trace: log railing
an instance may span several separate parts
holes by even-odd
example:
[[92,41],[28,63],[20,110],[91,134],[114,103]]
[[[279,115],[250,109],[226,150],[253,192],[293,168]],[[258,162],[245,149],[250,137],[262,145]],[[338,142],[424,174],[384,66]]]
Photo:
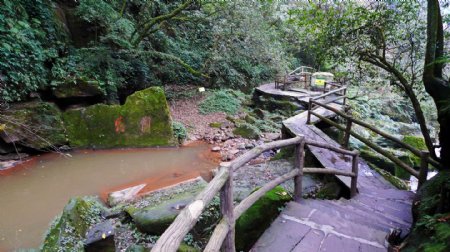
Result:
[[[354,137],[365,144],[372,149],[387,158],[400,167],[415,177],[419,180],[418,186],[420,187],[426,180],[428,171],[428,163],[439,168],[439,163],[435,160],[431,158],[428,152],[419,150],[391,135],[378,129],[367,123],[353,117],[348,112],[348,107],[346,110],[347,112],[343,112],[325,103],[318,102],[314,99],[310,99],[308,112],[307,123],[310,124],[311,120],[311,115],[313,115],[325,122],[344,132],[344,136],[342,142],[342,146],[348,149],[350,135]],[[421,162],[419,172],[410,166],[396,157],[391,153],[352,130],[352,124],[357,124],[372,131],[373,132],[381,136],[394,142],[420,158]],[[329,110],[340,116],[346,120],[346,125],[344,126],[333,121],[314,111],[318,106]]]
[[[235,224],[237,219],[260,198],[266,193],[278,185],[290,179],[294,179],[294,200],[298,202],[302,199],[302,179],[304,173],[315,173],[341,175],[351,177],[351,197],[355,196],[357,192],[358,162],[358,152],[342,149],[326,144],[313,141],[307,140],[302,135],[289,139],[276,141],[258,146],[247,152],[231,162],[226,163],[222,163],[216,175],[208,184],[205,189],[196,196],[192,203],[185,207],[170,226],[166,230],[158,240],[151,251],[163,252],[169,252],[176,251],[185,236],[195,225],[206,206],[210,203],[214,196],[220,192],[220,205],[222,218],[216,227],[204,251],[220,251],[221,249],[227,252],[235,252]],[[295,146],[295,155],[294,168],[289,172],[269,182],[243,200],[235,207],[233,203],[233,176],[235,171],[264,152],[273,149],[288,147],[289,146]],[[304,168],[304,153],[305,145],[309,145],[328,149],[344,155],[349,155],[353,157],[351,172],[337,169],[319,168]]]

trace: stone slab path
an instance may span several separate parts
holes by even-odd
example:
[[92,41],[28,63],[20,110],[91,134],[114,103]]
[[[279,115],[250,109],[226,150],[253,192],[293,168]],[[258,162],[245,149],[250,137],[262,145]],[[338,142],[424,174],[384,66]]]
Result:
[[[358,186],[358,195],[351,199],[329,200],[319,200],[307,199],[300,202],[290,202],[278,217],[258,240],[251,251],[323,251],[334,252],[349,251],[370,252],[387,251],[388,245],[386,241],[386,237],[392,229],[401,229],[403,235],[408,233],[412,223],[411,205],[414,196],[412,192],[399,190],[385,180],[377,173],[371,169],[365,161],[360,158],[359,163]],[[307,111],[283,121],[283,128],[291,135],[303,135],[309,139],[334,145],[339,147],[341,146],[315,126],[306,124]],[[329,150],[316,147],[308,146],[308,148],[324,167],[346,170],[351,171],[351,159]],[[334,116],[330,111],[320,108],[315,111],[327,117]],[[346,187],[350,187],[350,181],[348,177],[337,176]],[[332,104],[333,107],[340,108],[340,104]],[[312,116],[312,122],[317,122],[316,118]]]

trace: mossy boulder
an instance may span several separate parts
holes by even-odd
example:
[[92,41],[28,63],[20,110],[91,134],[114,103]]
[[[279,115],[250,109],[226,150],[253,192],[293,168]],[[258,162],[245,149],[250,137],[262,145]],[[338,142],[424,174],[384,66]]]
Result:
[[281,186],[277,186],[262,197],[237,219],[236,224],[236,251],[248,251],[251,247],[271,223],[278,215],[280,210],[285,204],[287,202],[291,200],[290,196]]
[[259,139],[261,134],[262,134],[260,130],[256,127],[250,124],[246,123],[241,123],[240,125],[233,130],[233,132],[235,135],[239,135],[245,138],[252,139]]
[[195,196],[191,194],[180,194],[175,196],[170,200],[162,202],[161,204],[148,206],[143,208],[137,208],[133,206],[128,206],[125,210],[131,217],[133,221],[136,225],[140,231],[150,234],[155,235],[161,235],[165,230],[175,219],[182,209],[190,203]]
[[65,131],[60,110],[52,103],[36,101],[33,102],[21,103],[12,106],[7,110],[2,113],[2,118],[0,118],[0,124],[5,124],[4,130],[0,132],[0,136],[6,144],[10,144],[15,143],[28,148],[39,150],[43,150],[62,145],[66,143],[66,138]]
[[173,134],[172,124],[170,113],[164,93],[162,89],[158,87],[152,87],[144,90],[139,91],[128,97],[124,105],[112,105],[98,104],[81,109],[69,110],[64,113],[63,117],[67,130],[70,145],[76,147],[96,147],[100,148],[123,147],[137,147],[164,146],[176,144]]
[[100,221],[102,212],[105,208],[96,198],[88,197],[78,197],[70,200],[68,204],[65,207],[61,216],[55,220],[45,237],[44,242],[42,247],[42,251],[60,251],[57,249],[62,249],[62,251],[84,251],[83,246],[83,242],[86,232],[90,226]]
[[436,176],[424,183],[417,193],[415,201],[413,205],[413,211],[415,222],[414,227],[407,241],[406,246],[402,251],[410,252],[421,251],[428,251],[439,252],[450,251],[450,171],[441,172],[436,175]]
[[419,136],[407,135],[403,137],[403,142],[410,145],[415,148],[421,150],[427,150],[427,149],[424,138]]

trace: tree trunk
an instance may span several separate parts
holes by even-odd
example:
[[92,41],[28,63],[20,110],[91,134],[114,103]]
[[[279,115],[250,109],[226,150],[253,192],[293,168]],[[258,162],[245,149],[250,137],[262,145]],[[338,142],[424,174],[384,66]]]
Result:
[[427,42],[425,56],[425,62],[423,78],[424,85],[426,90],[434,100],[438,113],[438,121],[440,125],[439,140],[441,148],[441,157],[442,169],[449,170],[450,168],[450,87],[450,83],[442,78],[442,74],[443,64],[435,62],[443,56],[443,36],[442,17],[440,11],[439,0],[428,0],[427,27]]

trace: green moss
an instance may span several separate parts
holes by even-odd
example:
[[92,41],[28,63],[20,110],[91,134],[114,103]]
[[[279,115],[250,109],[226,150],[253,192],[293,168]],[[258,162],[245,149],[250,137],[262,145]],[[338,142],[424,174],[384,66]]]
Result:
[[53,223],[45,237],[44,242],[42,247],[42,251],[84,251],[82,243],[86,232],[90,226],[100,221],[101,213],[104,209],[103,205],[94,198],[88,197],[78,197],[70,200],[68,204],[66,205],[60,218],[59,218]]
[[390,173],[379,168],[372,164],[370,164],[371,168],[372,168],[377,171],[380,175],[382,175],[384,179],[385,179],[397,188],[403,190],[408,190],[408,186],[405,181],[395,176]]
[[215,128],[220,128],[222,125],[222,123],[218,122],[211,122],[209,125],[210,127]]
[[104,148],[129,146],[138,147],[173,145],[175,144],[169,109],[162,89],[158,87],[153,87],[137,92],[127,98],[126,102],[123,106],[98,104],[82,109],[66,111],[63,116],[67,129],[69,140],[71,145],[77,147],[97,147]]
[[248,251],[254,243],[271,223],[278,215],[280,210],[284,205],[287,202],[291,200],[290,196],[282,187],[278,186],[267,193],[256,202],[245,212],[241,216],[236,222],[236,251]]
[[247,123],[243,123],[233,130],[233,132],[234,134],[239,135],[245,138],[252,139],[259,139],[260,135],[262,134],[260,130],[256,127],[253,125]]
[[410,145],[415,148],[421,150],[427,150],[427,149],[424,138],[423,137],[408,135],[407,135],[403,137],[403,142]]
[[202,251],[198,249],[188,245],[184,243],[182,243],[179,247],[177,251],[178,252],[199,252]]

